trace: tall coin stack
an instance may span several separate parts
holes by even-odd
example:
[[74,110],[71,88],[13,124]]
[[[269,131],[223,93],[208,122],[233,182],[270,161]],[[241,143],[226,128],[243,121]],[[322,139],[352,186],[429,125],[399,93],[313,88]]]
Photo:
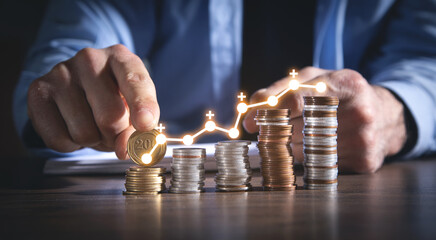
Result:
[[244,191],[251,190],[251,184],[250,184],[252,173],[250,166],[248,154],[249,146],[252,142],[241,140],[232,140],[228,141],[220,141],[215,146],[215,156],[218,172],[215,178],[216,188],[219,191]]
[[338,173],[337,156],[337,129],[338,125],[337,116],[337,110],[339,102],[337,97],[327,97],[304,97],[304,110],[303,114],[304,120],[303,140],[304,156],[304,187],[308,189],[336,190],[338,185],[337,178]]
[[292,150],[290,144],[292,140],[292,132],[293,126],[289,124],[290,120],[290,109],[259,109],[255,118],[256,123],[259,127],[258,144],[259,153],[261,158],[261,170],[263,178],[263,186],[264,190],[294,190],[296,187],[296,180],[293,169],[293,159]]
[[164,174],[166,170],[165,168],[157,167],[134,166],[129,168],[126,172],[126,180],[125,185],[126,191],[123,192],[124,195],[137,195],[152,194],[156,194],[167,189],[165,184],[166,180]]
[[204,164],[206,157],[206,150],[202,148],[178,148],[173,150],[173,158],[171,170],[172,172],[171,186],[170,187],[169,192],[174,193],[196,193],[204,191],[204,187],[205,173]]

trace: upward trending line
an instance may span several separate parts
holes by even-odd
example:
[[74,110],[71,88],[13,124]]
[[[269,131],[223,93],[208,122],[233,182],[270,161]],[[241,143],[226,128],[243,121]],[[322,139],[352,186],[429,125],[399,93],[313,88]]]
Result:
[[190,145],[194,143],[194,139],[206,132],[211,132],[218,131],[226,133],[232,139],[236,139],[240,134],[238,128],[242,115],[248,111],[248,109],[266,105],[272,106],[272,107],[277,105],[280,98],[284,96],[287,92],[292,91],[298,90],[300,88],[310,88],[315,89],[319,92],[324,92],[328,86],[323,82],[319,82],[315,85],[300,84],[298,80],[294,78],[299,74],[293,69],[289,74],[291,77],[288,88],[287,88],[278,94],[269,96],[267,100],[262,102],[255,103],[247,105],[244,101],[246,97],[242,91],[238,96],[236,97],[240,99],[240,103],[238,104],[236,109],[238,113],[236,120],[233,126],[229,129],[223,128],[217,125],[212,119],[215,115],[210,109],[206,116],[209,120],[205,122],[204,128],[192,135],[188,134],[180,138],[167,138],[163,132],[165,128],[161,122],[156,129],[161,133],[156,136],[156,143],[150,151],[149,153],[145,153],[140,159],[146,164],[150,163],[152,160],[152,153],[156,150],[157,146],[166,142],[181,142],[185,145]]

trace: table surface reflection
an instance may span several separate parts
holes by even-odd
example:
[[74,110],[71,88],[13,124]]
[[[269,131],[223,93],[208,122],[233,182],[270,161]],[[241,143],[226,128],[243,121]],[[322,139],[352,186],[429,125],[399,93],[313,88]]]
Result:
[[[206,182],[207,192],[200,194],[164,194],[136,197],[132,196],[126,197],[121,194],[124,182],[123,176],[54,176],[44,177],[42,185],[37,189],[26,190],[20,189],[0,189],[1,236],[7,235],[16,238],[25,238],[38,239],[42,238],[79,239],[87,238],[130,239],[273,239],[273,237],[293,239],[433,239],[436,235],[436,159],[428,159],[387,164],[374,174],[360,175],[339,175],[339,191],[330,192],[299,189],[293,192],[263,192],[258,188],[253,192],[230,193],[214,192],[213,172],[209,173]],[[252,181],[254,186],[260,186],[261,179],[258,171]],[[302,173],[300,169],[297,173],[297,184],[302,187]]]

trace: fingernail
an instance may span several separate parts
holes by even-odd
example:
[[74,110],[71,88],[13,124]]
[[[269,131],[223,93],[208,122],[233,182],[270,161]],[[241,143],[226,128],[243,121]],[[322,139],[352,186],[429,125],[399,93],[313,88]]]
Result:
[[128,158],[128,153],[126,152],[120,153],[116,152],[116,154],[119,160],[127,160]]
[[140,121],[138,122],[136,122],[136,127],[139,128],[141,129],[139,130],[151,130],[154,128],[155,122],[155,118],[153,114],[149,109],[143,108],[137,111],[136,121]]

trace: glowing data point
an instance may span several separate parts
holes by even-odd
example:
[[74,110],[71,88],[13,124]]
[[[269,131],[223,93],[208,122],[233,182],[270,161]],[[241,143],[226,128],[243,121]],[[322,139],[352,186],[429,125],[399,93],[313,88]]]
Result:
[[207,113],[206,116],[207,118],[208,116],[209,120],[215,115],[211,112],[213,111],[209,111],[208,115]]
[[292,76],[292,78],[295,78],[296,75],[298,75],[298,72],[294,71],[296,70],[294,69],[291,70],[293,71],[288,74]]
[[[156,128],[161,133],[156,136],[156,143],[155,147],[166,142],[181,142],[185,145],[193,145],[194,139],[207,132],[211,132],[218,131],[227,133],[229,138],[234,139],[238,138],[240,134],[238,127],[244,114],[251,108],[267,105],[272,107],[277,106],[280,98],[290,91],[295,91],[301,88],[315,89],[319,93],[325,92],[327,89],[327,85],[323,81],[313,85],[309,84],[300,83],[296,77],[300,74],[293,68],[289,73],[290,79],[288,88],[285,89],[277,95],[273,95],[268,97],[267,101],[259,102],[248,105],[248,104],[243,101],[248,98],[243,92],[239,92],[238,98],[239,102],[236,109],[238,113],[236,120],[230,129],[221,127],[211,119],[216,115],[210,110],[205,114],[207,118],[205,123],[204,128],[192,135],[186,135],[182,138],[167,138],[163,133],[164,127],[161,122]],[[152,159],[151,153],[153,153],[153,148],[150,153],[144,154],[141,159],[146,164],[150,163]]]
[[270,96],[267,101],[268,105],[272,106],[276,106],[278,102],[278,98],[275,96]]
[[235,128],[231,128],[228,133],[230,138],[234,139],[238,137],[239,135],[239,130]]
[[240,113],[244,113],[247,112],[248,108],[247,104],[245,103],[239,103],[237,107],[237,111]]
[[320,82],[318,83],[317,83],[315,87],[317,91],[321,93],[326,91],[327,86],[326,85],[324,82]]
[[150,153],[146,153],[142,155],[141,160],[144,164],[150,164],[152,161],[152,157]]
[[207,121],[205,125],[205,129],[210,132],[214,131],[216,129],[216,125],[215,122],[211,121]]
[[238,97],[240,100],[241,101],[245,100],[243,99],[247,97],[243,94],[243,93],[242,91]]
[[191,145],[193,142],[193,137],[190,135],[185,135],[182,140],[184,141],[182,142],[186,145]]
[[160,134],[156,136],[156,143],[159,145],[165,143],[166,141],[167,140],[165,135],[164,134]]
[[165,128],[162,124],[161,122],[158,128],[157,126],[156,129],[160,132],[162,132]]
[[290,81],[289,84],[289,88],[292,90],[296,90],[300,87],[300,83],[298,82],[299,81],[294,79]]

